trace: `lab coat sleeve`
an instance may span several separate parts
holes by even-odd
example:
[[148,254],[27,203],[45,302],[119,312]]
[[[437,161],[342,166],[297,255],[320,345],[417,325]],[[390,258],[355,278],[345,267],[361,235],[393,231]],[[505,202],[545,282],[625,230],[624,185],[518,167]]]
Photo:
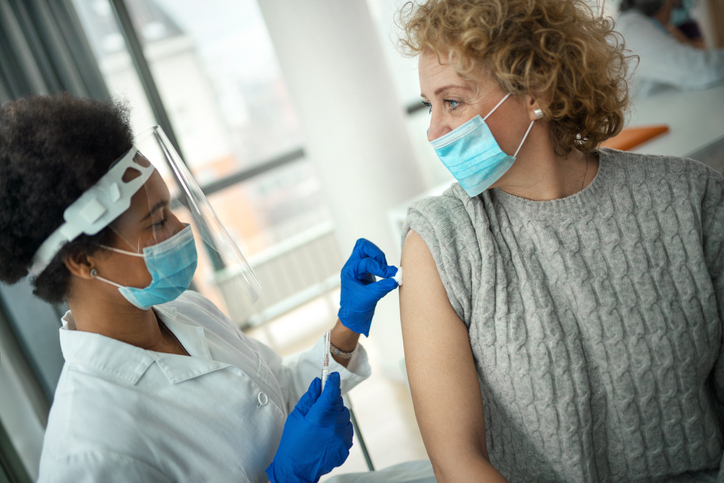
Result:
[[169,483],[173,482],[158,469],[151,466],[144,462],[126,455],[100,450],[95,451],[86,451],[69,454],[53,462],[47,467],[42,468],[38,483],[93,483],[97,482],[112,483],[122,483],[133,481],[152,483]]
[[[308,389],[309,385],[316,377],[320,377],[323,364],[324,352],[324,342],[322,336],[316,344],[306,351],[283,359],[269,347],[257,341],[256,349],[260,355],[279,382],[287,407],[287,413],[291,412],[298,401]],[[338,363],[330,356],[329,360],[330,372],[340,372],[342,394],[344,394],[361,382],[369,377],[371,372],[365,348],[360,344],[351,359],[347,368]]]
[[686,90],[704,89],[724,80],[724,49],[716,49],[700,50],[678,42],[675,38],[658,28],[651,19],[635,12],[620,15],[616,25],[617,29],[624,36],[625,46],[640,57],[640,61],[636,69],[635,76],[643,82],[653,82],[677,87]]

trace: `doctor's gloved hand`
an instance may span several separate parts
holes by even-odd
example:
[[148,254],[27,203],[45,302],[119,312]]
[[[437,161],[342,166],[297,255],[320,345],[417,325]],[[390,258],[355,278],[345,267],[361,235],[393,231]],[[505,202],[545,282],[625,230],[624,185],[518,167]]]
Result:
[[352,444],[353,430],[348,409],[344,406],[340,389],[340,376],[338,372],[331,372],[322,393],[320,378],[315,379],[287,418],[279,446],[272,462],[266,470],[267,475],[271,483],[306,482],[316,482],[322,476],[343,463],[347,458]]
[[[343,325],[354,332],[368,336],[372,319],[377,302],[388,293],[398,287],[397,281],[392,278],[399,272],[396,267],[388,265],[384,254],[376,245],[365,239],[358,239],[352,253],[342,269],[341,274],[341,295],[338,316]],[[382,277],[381,281],[375,281],[375,276]]]

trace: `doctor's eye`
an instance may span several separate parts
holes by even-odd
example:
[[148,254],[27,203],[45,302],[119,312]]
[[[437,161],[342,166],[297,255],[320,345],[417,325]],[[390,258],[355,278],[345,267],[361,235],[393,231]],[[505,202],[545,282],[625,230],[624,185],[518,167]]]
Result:
[[459,106],[460,103],[458,101],[452,100],[447,100],[443,101],[448,105],[448,107],[452,110]]
[[164,217],[164,218],[157,222],[152,225],[154,229],[160,229],[164,228],[168,220],[168,219]]
[[426,101],[422,100],[424,101],[421,101],[423,105],[427,107],[428,109],[428,113],[431,113],[432,111],[432,106],[430,102]]

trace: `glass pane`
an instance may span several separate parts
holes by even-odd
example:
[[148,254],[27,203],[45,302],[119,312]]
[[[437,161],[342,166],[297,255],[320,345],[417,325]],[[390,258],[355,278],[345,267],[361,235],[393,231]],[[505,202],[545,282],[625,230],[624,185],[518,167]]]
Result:
[[[297,148],[302,144],[301,131],[281,76],[271,43],[255,0],[205,0],[202,8],[197,0],[125,0],[156,84],[177,136],[183,156],[201,186]],[[135,110],[143,94],[121,33],[108,0],[74,0],[99,60],[111,92],[127,99]],[[139,117],[139,123],[149,121],[148,116]],[[148,124],[133,127],[145,130]]]
[[[310,162],[306,160],[301,160],[245,182],[239,183],[209,196],[209,201],[233,238],[259,276],[259,267],[254,263],[262,258],[268,266],[270,259],[276,259],[283,265],[282,257],[286,256],[273,248],[294,235],[300,235],[330,220],[331,216],[327,207],[322,201],[321,186]],[[197,270],[194,279],[195,288],[213,301],[221,308],[227,308],[227,314],[240,323],[245,322],[237,318],[239,314],[229,310],[222,295],[215,287],[213,267],[208,257],[200,256]],[[293,252],[292,258],[299,264],[303,265],[316,262],[305,259],[310,255],[302,246],[289,247]],[[282,302],[275,294],[279,290],[262,280],[262,296],[265,300],[272,299],[276,302]],[[279,266],[273,279],[282,280],[286,274],[283,266]],[[338,253],[327,253],[326,261],[337,261]],[[180,220],[188,219],[188,215],[180,208],[177,212]],[[202,255],[205,249],[197,238],[197,252]],[[258,303],[254,308],[253,312],[266,308],[263,303]],[[308,277],[309,282],[314,283],[313,277]]]
[[131,109],[131,125],[134,133],[138,133],[152,126],[158,124],[146,96],[141,82],[137,74],[111,6],[108,0],[74,0],[74,4],[85,30],[110,93],[115,100],[126,102]]
[[[277,156],[301,148],[303,140],[296,116],[289,100],[271,44],[255,0],[205,0],[202,7],[197,0],[126,0],[157,86],[179,142],[184,159],[202,187]],[[320,183],[309,160],[302,159],[210,195],[210,202],[247,258],[259,254],[288,238],[332,219],[322,197]],[[132,110],[132,129],[138,134],[156,123],[109,0],[73,0],[112,95],[127,101]],[[194,282],[197,289],[219,304],[220,299],[213,287],[213,269],[206,257],[201,256]]]
[[294,235],[331,220],[331,215],[327,206],[324,202],[320,183],[311,163],[306,160],[301,160],[208,196],[210,201],[220,218],[226,225],[232,237],[241,241],[240,247],[246,256],[250,257]]

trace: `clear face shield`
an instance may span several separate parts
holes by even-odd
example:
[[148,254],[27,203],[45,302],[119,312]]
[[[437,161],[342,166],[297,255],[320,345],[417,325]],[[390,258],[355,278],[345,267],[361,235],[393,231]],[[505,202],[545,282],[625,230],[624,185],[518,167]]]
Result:
[[[238,300],[247,311],[259,297],[261,286],[255,274],[219,219],[207,199],[161,128],[157,126],[143,132],[134,139],[134,147],[112,166],[106,174],[64,212],[65,223],[49,237],[36,254],[31,273],[39,274],[63,245],[83,233],[93,235],[108,226],[113,234],[112,241],[101,247],[105,250],[96,255],[97,263],[90,276],[116,287],[129,302],[142,309],[174,300],[189,287],[198,264],[210,271],[234,271]],[[207,273],[200,278],[208,280],[214,277]]]

